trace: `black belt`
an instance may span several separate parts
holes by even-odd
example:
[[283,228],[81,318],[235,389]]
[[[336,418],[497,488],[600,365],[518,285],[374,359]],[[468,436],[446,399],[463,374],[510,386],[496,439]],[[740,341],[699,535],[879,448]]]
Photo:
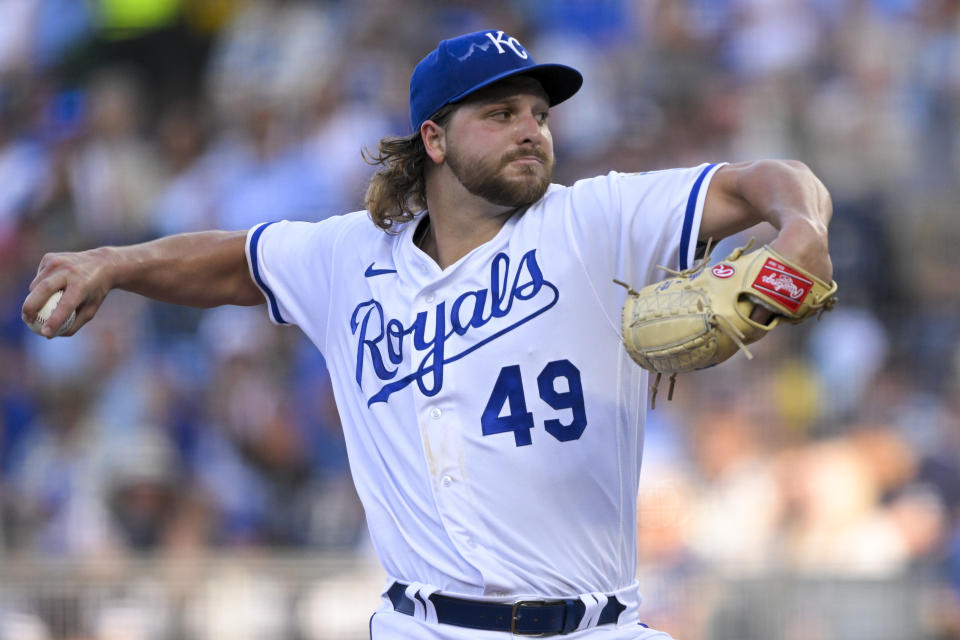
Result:
[[[578,627],[586,611],[586,605],[579,599],[523,600],[511,604],[462,599],[435,593],[429,596],[435,608],[439,623],[481,630],[510,632],[515,635],[544,636],[569,634]],[[414,615],[414,602],[405,596],[407,585],[395,581],[386,592],[395,610],[408,615]],[[610,596],[600,615],[597,625],[615,623],[626,606],[615,597]],[[420,600],[420,594],[414,594]]]

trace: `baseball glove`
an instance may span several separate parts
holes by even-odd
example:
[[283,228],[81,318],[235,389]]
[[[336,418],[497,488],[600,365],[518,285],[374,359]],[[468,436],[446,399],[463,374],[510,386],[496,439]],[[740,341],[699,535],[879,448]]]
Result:
[[[674,276],[636,291],[625,283],[614,280],[628,289],[628,296],[622,310],[622,331],[624,344],[631,358],[642,367],[658,375],[651,389],[651,409],[654,405],[658,385],[663,373],[669,374],[671,381],[668,399],[672,399],[676,374],[707,368],[724,361],[741,349],[752,359],[746,345],[757,341],[783,321],[798,324],[816,313],[832,309],[836,301],[837,283],[828,284],[786,259],[768,246],[748,253],[752,240],[746,246],[736,249],[723,261],[707,269],[709,255],[690,269],[679,272],[659,267]],[[768,323],[762,324],[750,318],[757,304],[775,314]]]

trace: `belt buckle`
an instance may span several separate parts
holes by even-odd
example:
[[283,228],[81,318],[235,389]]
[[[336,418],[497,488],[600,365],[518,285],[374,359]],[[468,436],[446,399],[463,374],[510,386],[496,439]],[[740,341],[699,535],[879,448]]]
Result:
[[520,631],[516,628],[518,620],[518,609],[523,607],[544,606],[556,601],[540,600],[522,600],[514,603],[512,608],[510,632],[513,636],[536,637],[546,637],[556,635],[560,632],[555,633],[551,632],[533,633]]

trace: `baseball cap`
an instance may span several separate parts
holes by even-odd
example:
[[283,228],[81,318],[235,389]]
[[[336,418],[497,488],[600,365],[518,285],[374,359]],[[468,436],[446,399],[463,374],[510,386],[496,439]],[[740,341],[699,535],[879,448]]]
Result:
[[527,50],[513,37],[500,30],[479,31],[444,40],[418,63],[411,77],[410,86],[410,114],[413,131],[418,131],[422,123],[444,106],[462,100],[475,91],[506,78],[519,75],[530,76],[538,80],[546,91],[551,107],[573,96],[582,85],[582,75],[574,68],[559,64],[536,64]]

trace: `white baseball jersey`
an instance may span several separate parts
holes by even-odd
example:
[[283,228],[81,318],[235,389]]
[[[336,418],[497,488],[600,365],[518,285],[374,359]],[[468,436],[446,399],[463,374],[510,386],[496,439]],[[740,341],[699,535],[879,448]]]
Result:
[[298,325],[326,357],[342,422],[353,476],[377,553],[390,579],[422,583],[452,594],[487,598],[560,597],[596,592],[617,593],[624,604],[636,604],[636,510],[648,376],[628,357],[620,341],[620,314],[626,291],[611,280],[616,277],[637,287],[666,276],[655,265],[685,268],[693,262],[704,199],[716,164],[693,168],[636,174],[612,173],[566,186],[552,185],[542,199],[508,221],[495,237],[443,270],[413,243],[414,222],[392,236],[375,227],[363,210],[317,222],[280,222],[253,227],[246,238],[251,275],[265,294],[272,322]]

